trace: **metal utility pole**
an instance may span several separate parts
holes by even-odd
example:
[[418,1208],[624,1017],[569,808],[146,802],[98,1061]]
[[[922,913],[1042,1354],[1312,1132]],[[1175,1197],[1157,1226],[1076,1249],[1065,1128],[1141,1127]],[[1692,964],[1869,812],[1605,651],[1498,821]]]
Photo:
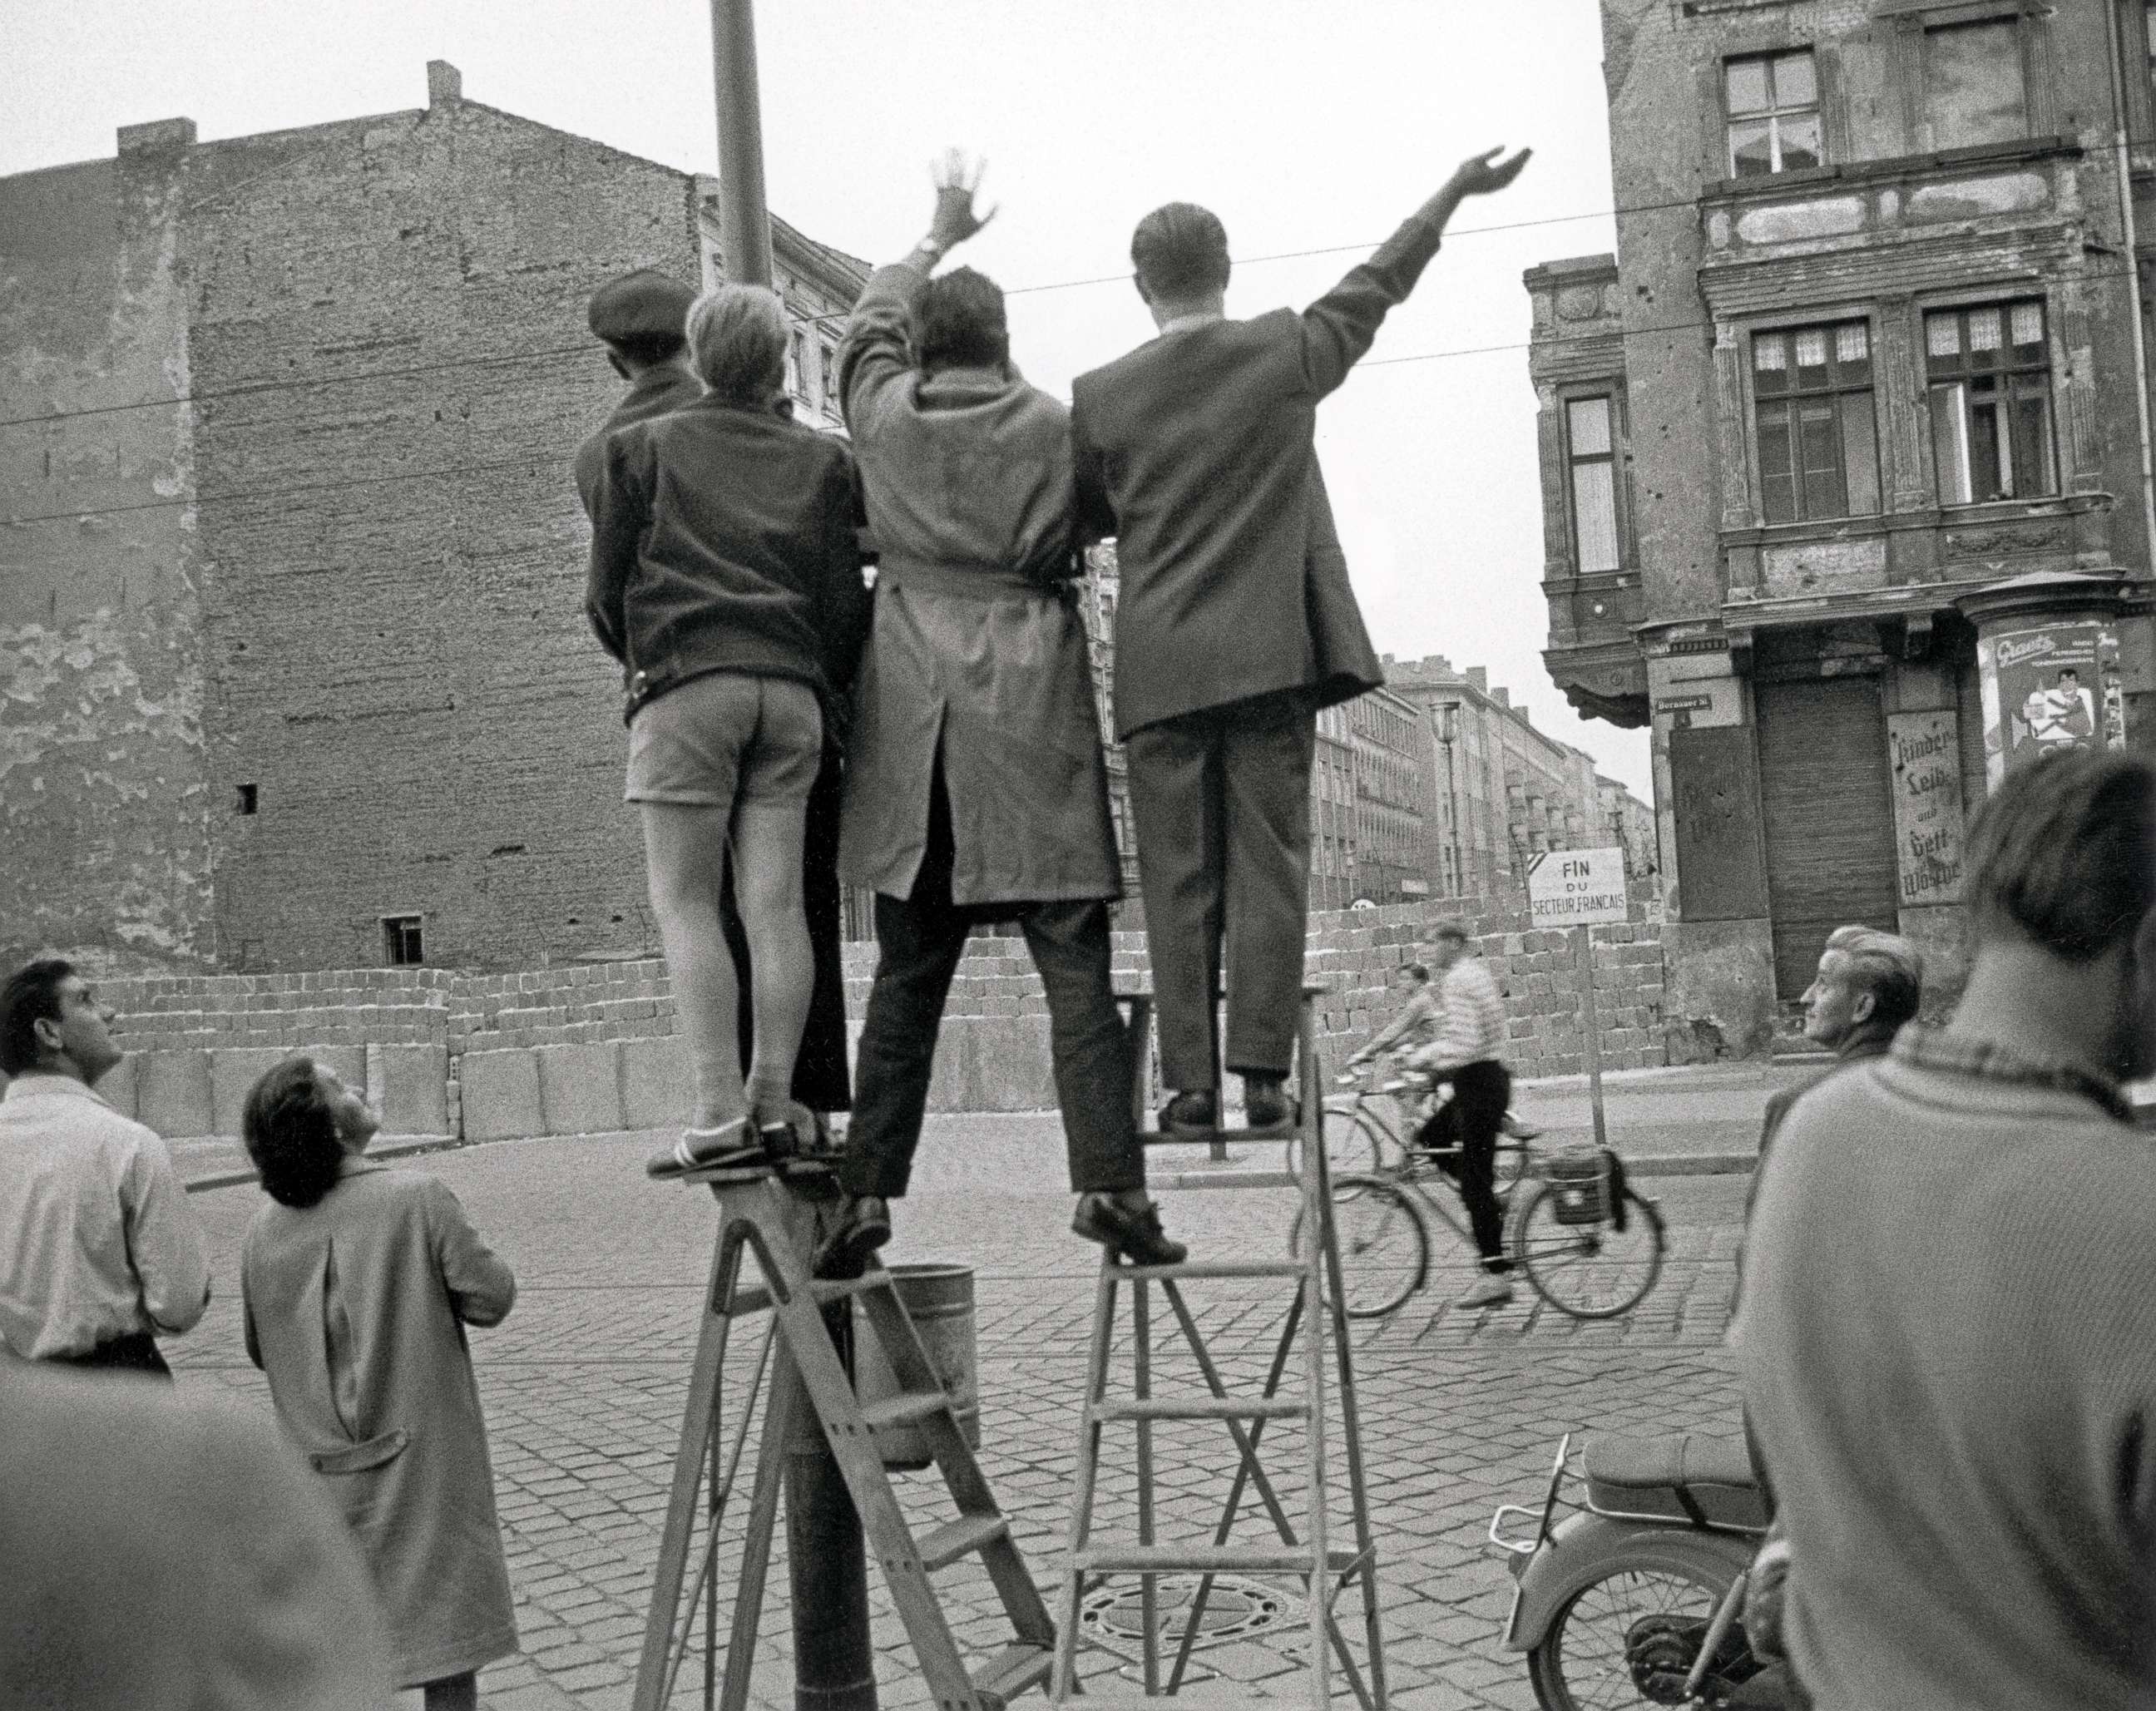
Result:
[[752,0],[711,0],[719,164],[721,239],[726,276],[729,282],[770,286],[773,277],[769,222],[766,203]]
[[[803,1405],[786,1472],[789,1572],[794,1648],[796,1711],[877,1711],[869,1620],[865,1547],[859,1517],[813,1409]],[[769,220],[766,203],[752,0],[711,0],[722,260],[727,282],[772,286],[774,279]],[[775,1383],[799,1386],[791,1360],[782,1355]],[[827,1311],[827,1318],[850,1318],[850,1303],[840,1302]]]

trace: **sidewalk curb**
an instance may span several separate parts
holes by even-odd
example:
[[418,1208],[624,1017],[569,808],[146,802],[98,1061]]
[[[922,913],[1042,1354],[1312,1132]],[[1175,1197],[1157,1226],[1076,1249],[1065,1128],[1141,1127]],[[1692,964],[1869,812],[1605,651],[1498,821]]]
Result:
[[1645,1154],[1623,1159],[1628,1177],[1663,1177],[1732,1174],[1749,1174],[1756,1169],[1758,1159],[1755,1153],[1722,1152],[1691,1154]]

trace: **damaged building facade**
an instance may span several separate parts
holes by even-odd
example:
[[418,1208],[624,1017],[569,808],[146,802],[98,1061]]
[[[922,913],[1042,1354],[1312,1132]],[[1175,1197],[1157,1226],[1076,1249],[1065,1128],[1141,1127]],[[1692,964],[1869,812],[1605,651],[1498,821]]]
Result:
[[[618,671],[588,635],[582,608],[588,532],[568,475],[572,455],[622,390],[584,324],[589,292],[622,271],[654,266],[695,285],[717,278],[716,184],[464,99],[454,68],[434,64],[426,108],[203,144],[185,119],[123,128],[116,157],[0,180],[0,962],[49,948],[106,965],[277,971],[420,961],[484,969],[640,953],[653,945],[637,824],[620,800],[624,746]],[[773,220],[777,274],[795,326],[788,370],[800,419],[835,426],[830,358],[865,267]]]
[[1625,727],[1651,726],[1673,1049],[1752,1051],[1808,984],[1827,932],[1846,921],[1898,929],[1926,945],[1944,992],[1958,974],[1956,912],[1966,820],[2007,769],[2062,744],[2156,745],[2151,602],[2152,496],[2143,295],[2156,215],[2156,123],[2148,11],[2138,1],[1604,0],[1603,20],[1619,250],[1529,270],[1545,516],[1549,671],[1577,708]]

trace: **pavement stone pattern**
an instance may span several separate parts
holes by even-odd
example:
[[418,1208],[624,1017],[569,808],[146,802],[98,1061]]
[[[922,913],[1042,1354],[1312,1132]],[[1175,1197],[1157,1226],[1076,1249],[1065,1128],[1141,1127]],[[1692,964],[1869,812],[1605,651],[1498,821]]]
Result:
[[[629,1698],[715,1218],[704,1189],[649,1183],[640,1167],[665,1137],[505,1142],[403,1161],[448,1183],[521,1278],[521,1300],[506,1324],[473,1336],[524,1652],[485,1672],[485,1703],[498,1711],[614,1711]],[[1558,1437],[1568,1430],[1739,1432],[1732,1360],[1723,1347],[1746,1177],[1717,1175],[1650,1184],[1670,1224],[1670,1252],[1656,1289],[1625,1319],[1587,1324],[1550,1311],[1523,1288],[1510,1307],[1464,1314],[1448,1305],[1470,1275],[1466,1250],[1437,1228],[1430,1283],[1393,1318],[1354,1327],[1355,1370],[1374,1526],[1392,1703],[1407,1711],[1532,1705],[1523,1661],[1499,1643],[1512,1584],[1483,1536],[1497,1503],[1537,1499]],[[930,1128],[887,1258],[955,1260],[974,1267],[983,1466],[1052,1609],[1065,1532],[1099,1251],[1070,1236],[1060,1133],[1049,1118],[938,1118]],[[243,1184],[193,1198],[212,1234],[218,1293],[202,1328],[167,1345],[184,1385],[216,1385],[269,1404],[240,1344],[238,1246],[259,1192]],[[1218,1422],[1180,1422],[1155,1429],[1162,1539],[1209,1536],[1235,1466],[1232,1443]],[[1231,1389],[1260,1387],[1292,1286],[1190,1282],[1184,1290]],[[1285,1251],[1293,1192],[1238,1189],[1163,1195],[1165,1220],[1202,1256]],[[1254,1700],[1300,1694],[1302,1627],[1290,1625],[1197,1653],[1204,1671],[1250,1684]],[[753,1703],[778,1709],[793,1703],[783,1517],[758,1641]],[[970,1561],[937,1577],[962,1648],[992,1651],[1006,1634],[993,1587]],[[891,1708],[929,1703],[876,1571],[870,1573],[880,1698]],[[1096,1533],[1128,1530],[1134,1495],[1129,1428],[1111,1429],[1095,1513]],[[1302,1521],[1303,1449],[1298,1422],[1272,1423],[1262,1457],[1291,1519]],[[756,1453],[752,1436],[717,1551],[721,1625],[726,1622]],[[1199,1382],[1163,1303],[1152,1317],[1158,1387]],[[933,1472],[899,1476],[901,1502],[921,1528],[949,1513]],[[757,1357],[761,1320],[737,1323],[726,1397],[738,1397]],[[1337,1427],[1328,1452],[1336,1530],[1348,1523]],[[673,1703],[701,1703],[701,1662],[692,1655]],[[1263,1513],[1246,1503],[1236,1542],[1268,1539]],[[1362,1614],[1352,1593],[1340,1612],[1359,1658]],[[1081,1667],[1096,1682],[1117,1660],[1094,1650]]]

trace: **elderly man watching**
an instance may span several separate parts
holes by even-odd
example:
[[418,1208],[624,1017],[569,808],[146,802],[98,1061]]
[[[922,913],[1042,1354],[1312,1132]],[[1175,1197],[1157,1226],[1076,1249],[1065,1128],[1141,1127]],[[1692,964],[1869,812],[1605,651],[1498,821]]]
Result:
[[159,1136],[121,1113],[94,1091],[95,1083],[124,1059],[109,1035],[113,1013],[66,960],[49,958],[26,964],[0,989],[0,1069],[11,1077],[0,1100],[0,1344],[20,1357],[170,1377],[155,1333],[183,1333],[201,1319],[211,1292],[206,1242]]
[[2138,755],[2076,750],[2010,770],[1969,831],[1964,900],[1972,963],[1963,998],[1943,1028],[1905,1025],[1886,1055],[1832,1076],[1794,1102],[1765,1170],[1744,1261],[1743,1308],[1734,1332],[1748,1416],[1778,1494],[1792,1554],[1784,1633],[1799,1678],[1822,1706],[1922,1711],[1988,1705],[2037,1711],[2156,1703],[2156,1291],[2147,1255],[2156,1215],[2156,1158],[2133,1129],[2119,1085],[2156,1062],[2156,766]]
[[942,1009],[969,931],[978,922],[1016,919],[1046,989],[1054,1076],[1066,1135],[1075,1232],[1145,1264],[1182,1260],[1149,1199],[1132,1106],[1129,1057],[1111,988],[1108,902],[1121,891],[1086,640],[1070,589],[1075,572],[1073,460],[1067,411],[1010,366],[1002,291],[970,268],[930,279],[942,253],[981,228],[972,206],[977,177],[954,153],[940,164],[931,233],[904,262],[877,270],[861,294],[839,356],[840,390],[880,557],[872,633],[860,680],[853,760],[842,820],[841,873],[874,892],[879,956],[858,1055],[856,1109],[840,1174],[848,1200],[818,1259],[827,1276],[852,1272],[891,1236],[888,1200],[904,1193],[920,1133]]
[[[1900,1028],[1916,1016],[1921,1003],[1923,965],[1921,950],[1906,938],[1858,924],[1835,928],[1823,950],[1814,981],[1803,995],[1804,1037],[1836,1054],[1835,1068],[1886,1055]],[[1816,1082],[1776,1092],[1768,1099],[1760,1143],[1760,1170],[1776,1133],[1794,1102]]]

